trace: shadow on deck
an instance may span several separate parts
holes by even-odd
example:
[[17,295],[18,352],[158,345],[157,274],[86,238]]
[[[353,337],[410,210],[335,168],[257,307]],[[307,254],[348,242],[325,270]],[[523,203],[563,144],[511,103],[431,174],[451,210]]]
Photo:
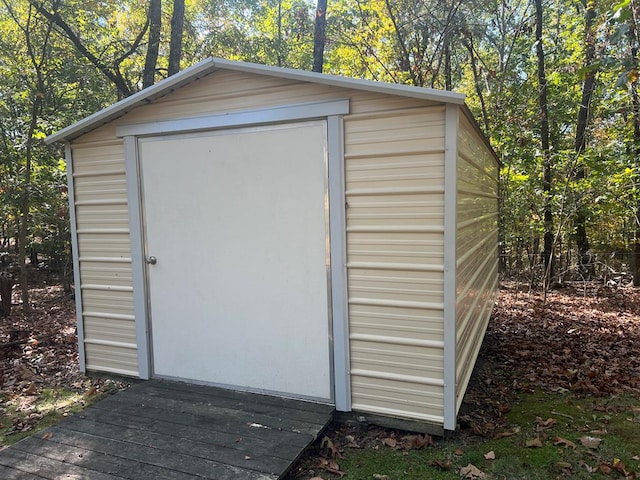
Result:
[[86,479],[90,480],[141,479],[171,480],[176,479],[276,479],[285,474],[305,449],[333,418],[333,406],[174,382],[152,380],[137,384],[104,400],[47,430],[34,435],[0,451],[0,479]]

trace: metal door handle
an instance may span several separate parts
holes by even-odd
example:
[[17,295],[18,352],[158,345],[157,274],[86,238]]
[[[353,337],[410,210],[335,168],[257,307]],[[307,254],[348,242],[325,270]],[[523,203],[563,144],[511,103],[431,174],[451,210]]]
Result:
[[154,256],[149,256],[145,258],[146,263],[151,265],[155,265],[157,262],[157,258]]

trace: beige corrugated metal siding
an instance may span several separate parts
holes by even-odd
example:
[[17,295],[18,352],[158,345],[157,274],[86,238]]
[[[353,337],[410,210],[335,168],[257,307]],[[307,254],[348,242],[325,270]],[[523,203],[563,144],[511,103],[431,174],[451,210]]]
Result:
[[347,222],[348,291],[351,344],[352,407],[358,410],[441,423],[443,417],[443,265],[444,165],[444,106],[419,107],[414,107],[351,115],[345,119],[345,143]]
[[135,333],[131,295],[131,270],[126,205],[123,146],[114,138],[117,125],[341,98],[349,98],[351,113],[344,120],[346,176],[348,281],[353,409],[441,423],[443,418],[443,297],[444,107],[423,100],[351,90],[272,77],[220,70],[77,139],[73,145],[78,223],[80,243],[81,271],[86,340],[87,368],[97,370],[116,370],[136,374]]
[[113,138],[108,141],[96,142],[81,138],[72,145],[74,194],[81,284],[77,293],[82,296],[85,359],[87,369],[129,375],[138,375],[137,351],[133,308],[133,296],[126,181],[122,140]]
[[458,132],[456,272],[456,381],[457,386],[456,411],[460,406],[478,354],[493,306],[498,284],[498,198],[499,167],[496,160],[468,119],[461,114]]

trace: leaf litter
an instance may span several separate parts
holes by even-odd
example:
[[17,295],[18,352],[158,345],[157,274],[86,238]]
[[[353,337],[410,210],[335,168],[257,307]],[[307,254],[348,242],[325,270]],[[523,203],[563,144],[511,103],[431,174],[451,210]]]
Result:
[[[496,439],[526,434],[522,426],[509,424],[507,417],[518,394],[528,394],[537,391],[559,394],[572,394],[582,398],[594,399],[593,408],[608,411],[607,399],[625,393],[640,395],[640,291],[631,288],[605,286],[595,283],[568,285],[547,293],[546,302],[542,291],[523,292],[512,282],[503,284],[487,330],[478,361],[463,402],[458,419],[460,428],[455,434],[458,439],[467,435]],[[619,459],[613,458],[602,461],[589,457],[598,449],[607,430],[605,425],[598,429],[589,429],[575,441],[552,434],[559,421],[574,422],[573,416],[554,410],[551,418],[538,417],[530,431],[533,435],[521,445],[536,449],[548,444],[565,450],[586,457],[556,463],[556,468],[565,476],[571,476],[579,469],[586,473],[619,474],[619,478],[634,479],[639,477]],[[405,432],[368,425],[333,424],[326,433],[337,452],[343,457],[349,450],[388,449],[407,452],[407,448],[439,448],[443,440],[425,436],[416,446]],[[336,463],[341,460],[333,449],[321,451],[311,450],[292,470],[287,479],[308,479],[318,475],[318,469],[326,474],[330,470],[322,467],[329,457]],[[455,468],[461,478],[486,478],[487,474],[472,464],[455,465],[457,459],[463,460],[464,450],[456,449],[459,453],[450,458],[429,460],[428,464],[434,469],[448,471]],[[630,421],[640,416],[640,412],[631,412]]]
[[[36,405],[45,390],[61,388],[81,394],[84,398],[126,387],[124,383],[104,378],[87,378],[79,371],[76,328],[75,301],[55,282],[49,283],[49,277],[40,276],[34,279],[35,286],[30,290],[32,305],[31,312],[25,313],[19,305],[13,308],[9,317],[0,319],[0,419],[8,419],[10,403],[22,416],[12,419],[11,429],[5,434],[30,431],[35,428],[44,415],[36,411]],[[14,290],[13,303],[19,304],[19,293]]]

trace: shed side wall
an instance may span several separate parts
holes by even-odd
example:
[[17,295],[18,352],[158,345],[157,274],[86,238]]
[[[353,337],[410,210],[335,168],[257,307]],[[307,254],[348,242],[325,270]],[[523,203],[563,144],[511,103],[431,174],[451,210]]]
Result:
[[80,272],[80,285],[76,287],[76,294],[82,295],[85,359],[87,369],[134,376],[138,376],[137,347],[134,320],[130,241],[123,145],[120,139],[85,144],[77,143],[72,145],[73,177],[75,196],[75,206]]
[[499,168],[497,162],[467,118],[461,114],[459,118],[457,176],[457,228],[456,251],[456,378],[456,411],[459,409],[478,354],[494,303],[498,284],[498,196]]
[[[443,242],[444,106],[420,100],[298,82],[285,79],[220,70],[81,137],[74,142],[74,163],[91,165],[94,150],[105,144],[111,148],[100,150],[101,160],[120,173],[111,179],[124,187],[124,162],[122,147],[115,148],[115,130],[118,125],[262,108],[280,105],[349,98],[351,114],[344,117],[347,220],[348,286],[352,397],[352,408],[362,411],[442,423],[443,407],[442,392]],[[110,339],[126,331],[128,335],[136,335],[132,308],[119,324],[103,322],[103,331],[92,330],[93,338]],[[128,250],[116,253],[123,258],[119,279],[124,287],[131,289],[130,259],[125,260]],[[87,367],[94,370],[106,370],[112,363],[122,361],[122,351],[112,351],[113,359],[104,356]],[[81,276],[100,280],[95,264],[81,263]],[[126,214],[110,220],[122,230],[126,224]],[[114,248],[113,237],[102,234],[105,247]],[[116,306],[122,300],[114,290],[107,293]],[[104,275],[113,277],[107,263],[98,263]],[[126,193],[120,192],[118,198],[126,211]],[[99,192],[93,197],[110,198],[107,192]],[[85,189],[84,196],[77,195],[78,202],[92,194]],[[81,227],[88,219],[84,217],[78,223]],[[129,242],[128,232],[122,238]],[[75,179],[79,187],[84,181]]]
[[351,348],[352,407],[357,410],[430,421],[441,424],[443,420],[443,254],[444,182],[444,106],[399,108],[393,110],[350,115],[345,121],[347,222],[348,290]]

